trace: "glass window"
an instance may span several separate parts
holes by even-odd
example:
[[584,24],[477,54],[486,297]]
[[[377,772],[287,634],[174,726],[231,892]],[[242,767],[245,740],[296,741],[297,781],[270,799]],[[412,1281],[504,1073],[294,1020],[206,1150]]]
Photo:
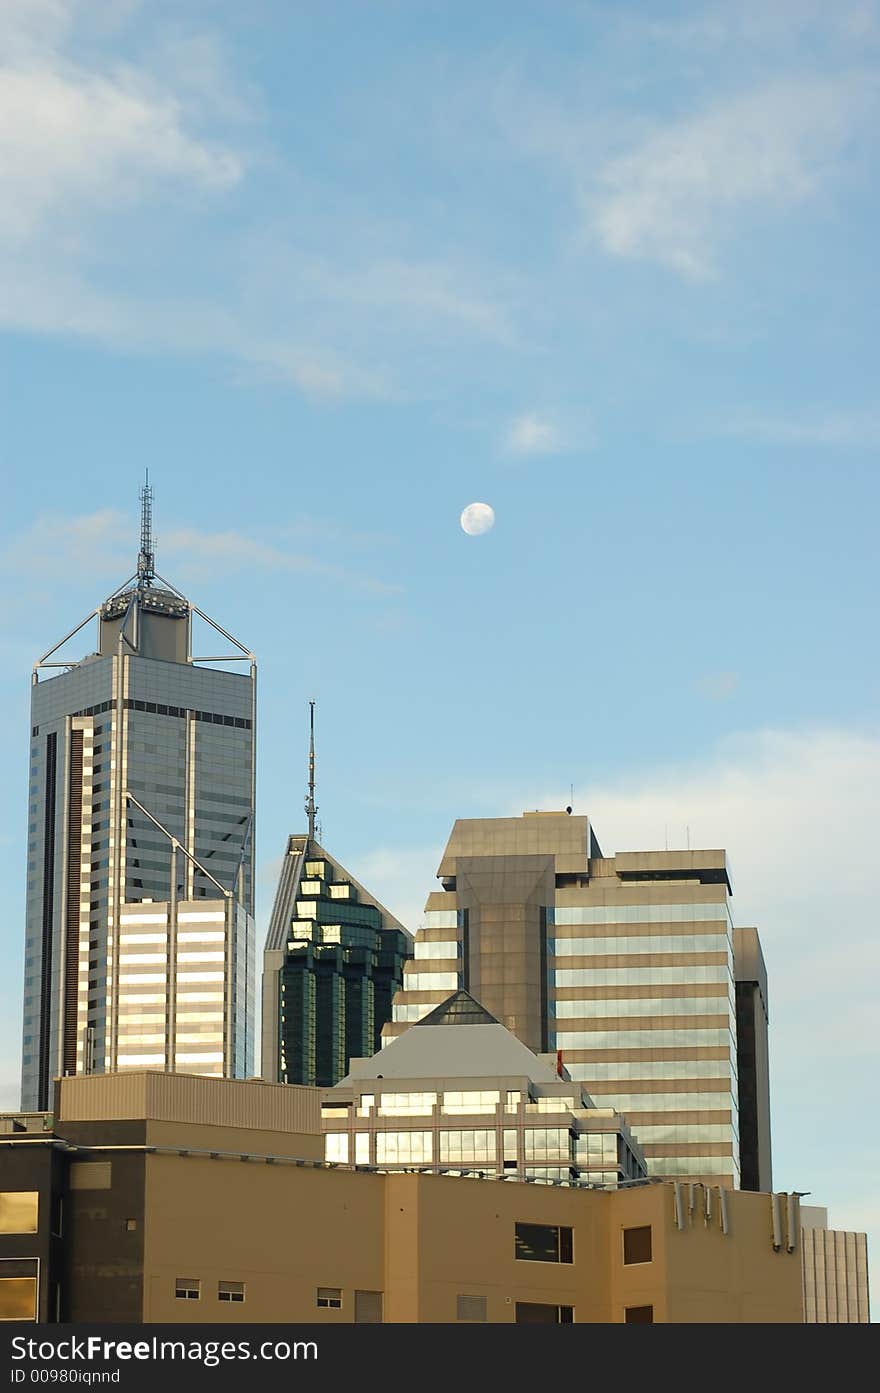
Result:
[[190,1278],[178,1277],[175,1282],[175,1296],[177,1299],[200,1300],[200,1280],[195,1278]]
[[38,1229],[38,1204],[39,1196],[37,1191],[0,1191],[0,1234],[21,1234],[36,1233]]
[[458,958],[459,952],[459,944],[457,940],[430,940],[416,938],[414,946],[414,956],[416,960],[447,959],[454,960]]
[[581,906],[560,906],[548,910],[548,922],[558,925],[583,924],[704,922],[728,922],[730,918],[726,903]]
[[500,1102],[500,1092],[495,1090],[457,1091],[453,1090],[443,1093],[442,1111],[446,1114],[471,1114],[494,1113]]
[[515,1223],[515,1258],[521,1260],[563,1263],[573,1263],[573,1254],[572,1229],[567,1227],[540,1225],[525,1223]]
[[650,1225],[623,1229],[623,1260],[625,1265],[648,1263],[652,1262],[652,1230]]
[[626,1307],[624,1317],[625,1323],[654,1323],[653,1306],[640,1306]]
[[218,1300],[229,1302],[243,1302],[245,1298],[245,1288],[243,1283],[231,1281],[220,1281],[218,1284]]
[[316,1293],[316,1306],[320,1308],[341,1309],[342,1305],[342,1293],[341,1289],[326,1288],[318,1287]]
[[340,1164],[348,1164],[348,1133],[333,1132],[325,1134],[325,1161]]
[[37,1317],[37,1283],[35,1277],[0,1277],[0,1321],[35,1321]]
[[506,1094],[506,1108],[509,1110],[515,1110],[521,1102],[522,1096],[521,1091],[517,1090],[508,1090]]
[[376,1155],[377,1165],[389,1164],[396,1165],[430,1164],[432,1160],[432,1133],[428,1131],[402,1131],[400,1132],[377,1132],[376,1137]]
[[440,1131],[440,1165],[487,1165],[496,1161],[496,1142],[494,1129],[473,1129],[475,1130]]
[[418,991],[423,990],[427,991],[436,990],[453,991],[458,985],[458,977],[456,972],[404,972],[403,990]]
[[370,1161],[370,1138],[369,1133],[359,1132],[355,1134],[355,1165],[369,1165]]
[[432,1092],[417,1093],[413,1092],[405,1093],[384,1093],[380,1095],[378,1113],[385,1116],[430,1115],[437,1101],[437,1094]]
[[559,1306],[539,1303],[517,1302],[515,1310],[515,1323],[539,1323],[544,1324],[573,1323],[573,1308],[569,1306]]

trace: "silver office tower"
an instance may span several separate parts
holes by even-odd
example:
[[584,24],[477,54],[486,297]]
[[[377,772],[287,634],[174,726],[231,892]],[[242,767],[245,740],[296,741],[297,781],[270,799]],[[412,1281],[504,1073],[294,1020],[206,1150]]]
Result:
[[[136,573],[35,664],[32,689],[22,1085],[22,1108],[37,1111],[52,1107],[52,1080],[61,1075],[149,1068],[235,1077],[251,1074],[254,998],[253,861],[254,857],[256,664],[253,655],[154,571],[151,531],[151,490],[142,490],[141,545]],[[97,650],[77,660],[57,656],[93,620],[97,621]],[[204,658],[193,651],[193,616],[211,636]]]

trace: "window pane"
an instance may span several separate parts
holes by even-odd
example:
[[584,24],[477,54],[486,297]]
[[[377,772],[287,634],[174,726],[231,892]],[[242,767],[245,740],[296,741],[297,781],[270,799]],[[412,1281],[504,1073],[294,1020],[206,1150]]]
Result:
[[36,1233],[38,1228],[38,1191],[9,1191],[0,1193],[0,1234],[17,1234]]
[[9,1277],[0,1279],[0,1321],[36,1320],[37,1283],[35,1277]]
[[653,1310],[652,1306],[625,1307],[625,1323],[654,1323]]
[[518,1223],[515,1226],[515,1258],[522,1260],[572,1263],[572,1228]]
[[641,1227],[627,1228],[623,1229],[624,1249],[624,1264],[648,1263],[652,1261],[652,1233],[650,1225]]

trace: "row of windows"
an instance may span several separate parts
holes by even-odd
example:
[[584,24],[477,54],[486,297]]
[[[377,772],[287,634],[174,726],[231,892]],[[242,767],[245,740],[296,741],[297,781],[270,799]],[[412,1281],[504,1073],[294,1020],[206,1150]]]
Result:
[[591,938],[554,939],[547,945],[551,957],[651,954],[679,952],[730,952],[729,941],[723,932],[715,933],[671,934],[652,934],[621,936],[606,936]]
[[[642,997],[585,999],[577,1002],[578,1010],[576,1014],[584,1018],[692,1015],[735,1015],[735,1006],[726,994],[712,997],[672,997],[668,998]],[[566,1010],[565,1016],[573,1016],[576,1012]],[[565,1002],[566,1007],[574,1003]]]
[[[125,709],[179,717],[185,717],[189,712],[195,720],[216,724],[233,726],[237,728],[251,729],[251,719],[234,717],[159,703],[149,702],[127,698],[123,702]],[[104,713],[114,708],[117,704],[112,701],[106,701],[70,714],[75,717],[80,717]],[[33,727],[33,734],[38,733],[39,727]]]
[[[653,965],[602,966],[579,969],[557,970],[555,984],[558,988],[564,985],[560,980],[562,970],[571,978],[567,985],[578,987],[601,987],[651,985],[663,983],[680,984],[732,983],[732,974],[728,963],[694,963],[674,961]],[[556,1000],[556,1014],[565,1014],[563,1003]]]
[[557,1032],[554,1049],[650,1047],[683,1048],[693,1046],[723,1046],[732,1044],[730,1028],[679,1029],[675,1028],[648,1028],[626,1030],[571,1032]]
[[403,986],[404,990],[418,991],[423,990],[436,990],[453,991],[458,987],[458,976],[456,972],[428,972],[424,973],[414,972],[405,972]]
[[[242,1303],[245,1299],[245,1286],[243,1282],[229,1281],[219,1281],[217,1289],[217,1299],[221,1301]],[[201,1280],[196,1278],[178,1277],[175,1283],[175,1297],[179,1299],[201,1300]]]
[[612,1062],[598,1062],[587,1066],[588,1090],[592,1096],[595,1084],[608,1080],[619,1081],[632,1081],[629,1086],[634,1087],[642,1081],[657,1080],[682,1080],[701,1079],[712,1080],[706,1087],[716,1088],[725,1086],[729,1067],[729,1060],[706,1059],[667,1061],[661,1059]]
[[598,1091],[591,1094],[597,1107],[612,1107],[627,1114],[632,1112],[691,1111],[736,1110],[736,1104],[730,1090],[715,1092],[676,1092],[626,1093],[604,1094]]
[[725,903],[699,903],[695,904],[650,904],[582,906],[559,906],[547,909],[547,924],[572,925],[630,923],[655,923],[729,921],[729,915]]
[[461,951],[461,945],[456,941],[439,940],[435,941],[416,938],[414,946],[414,953],[415,959],[457,959]]

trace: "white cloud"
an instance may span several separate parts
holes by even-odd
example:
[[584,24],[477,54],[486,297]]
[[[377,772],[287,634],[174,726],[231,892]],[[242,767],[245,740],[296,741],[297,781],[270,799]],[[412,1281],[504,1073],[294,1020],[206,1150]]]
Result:
[[779,211],[807,199],[832,181],[848,141],[868,112],[867,84],[859,74],[850,73],[832,80],[782,81],[720,102],[697,115],[674,121],[649,133],[634,150],[609,160],[599,172],[597,188],[584,184],[583,201],[587,218],[604,249],[615,256],[657,262],[693,279],[713,274],[718,247],[735,219],[746,213]]
[[553,421],[534,412],[529,412],[515,418],[509,428],[505,440],[506,448],[513,453],[523,455],[537,455],[558,453],[566,448],[566,441],[558,427]]

